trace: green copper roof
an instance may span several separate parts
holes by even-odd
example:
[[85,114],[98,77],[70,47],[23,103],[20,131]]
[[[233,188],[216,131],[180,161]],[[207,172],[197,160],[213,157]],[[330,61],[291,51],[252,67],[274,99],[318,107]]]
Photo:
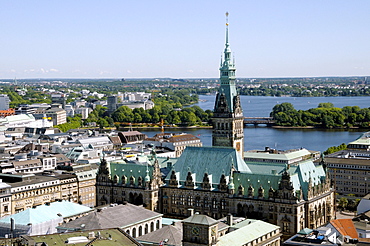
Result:
[[279,227],[277,226],[263,221],[257,220],[251,221],[253,220],[246,220],[245,223],[241,222],[242,223],[247,225],[243,226],[236,230],[226,234],[224,236],[220,237],[217,245],[223,246],[227,246],[231,245],[236,246],[241,245],[239,246],[245,245],[249,242],[250,242],[259,238],[269,233],[279,229]]
[[[114,176],[117,175],[118,177],[118,183],[122,183],[122,177],[125,175],[127,179],[126,183],[128,183],[131,176],[135,177],[135,184],[138,184],[138,178],[141,177],[144,183],[145,176],[147,175],[146,170],[147,172],[147,164],[133,163],[126,163],[122,161],[116,161],[110,163],[110,171],[111,179],[114,180]],[[152,176],[153,170],[153,166],[149,165],[148,166],[149,176]]]
[[[240,173],[234,173],[234,179],[235,189],[237,189],[241,184],[244,188],[244,195],[248,195],[248,190],[247,190],[250,185],[254,188],[254,196],[257,197],[258,195],[258,190],[261,186],[264,190],[264,198],[268,199],[268,191],[271,187],[275,190],[277,190],[280,181],[283,173],[287,167],[287,166],[283,164],[269,163],[262,163],[252,162],[254,163],[246,162],[251,171],[250,173],[238,172]],[[325,176],[325,172],[322,166],[320,165],[315,166],[312,161],[305,161],[298,164],[300,165],[289,166],[288,173],[290,174],[291,182],[294,188],[294,191],[299,191],[302,187],[303,197],[306,198],[307,194],[308,185],[310,177],[311,177],[312,186],[320,184]]]
[[364,133],[358,138],[354,141],[349,143],[350,144],[365,145],[370,145],[370,132],[366,132]]
[[[189,171],[195,175],[195,182],[200,183],[203,181],[204,173],[208,173],[210,178],[210,182],[219,184],[220,179],[221,175],[229,176],[232,165],[238,171],[246,173],[250,173],[251,171],[245,163],[242,158],[236,150],[232,148],[214,147],[187,147],[177,161],[173,168],[179,175],[177,178],[181,181],[185,181]],[[167,180],[171,177],[168,175],[166,179]]]
[[217,97],[216,96],[215,106],[214,110],[217,111],[217,106],[220,99],[220,95],[223,94],[225,95],[228,108],[230,113],[234,112],[234,97],[237,96],[237,92],[235,84],[235,64],[231,57],[231,51],[229,43],[228,32],[228,23],[226,23],[226,37],[224,53],[223,60],[221,58],[220,73],[220,86]]

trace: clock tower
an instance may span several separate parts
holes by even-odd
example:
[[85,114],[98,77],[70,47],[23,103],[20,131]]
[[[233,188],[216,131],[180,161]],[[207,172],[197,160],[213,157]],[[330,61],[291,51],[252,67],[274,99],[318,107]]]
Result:
[[220,67],[220,87],[216,96],[214,111],[214,115],[212,119],[213,124],[212,143],[213,146],[221,146],[232,147],[236,149],[243,158],[244,144],[244,132],[243,128],[244,124],[244,118],[239,95],[237,92],[235,82],[235,61],[231,59],[231,50],[229,46],[228,35],[228,13],[226,13],[226,39],[224,52]]
[[206,245],[210,246],[212,245],[216,245],[218,240],[218,224],[219,222],[210,217],[205,215],[195,214],[190,217],[182,221],[183,225],[183,246],[202,246]]

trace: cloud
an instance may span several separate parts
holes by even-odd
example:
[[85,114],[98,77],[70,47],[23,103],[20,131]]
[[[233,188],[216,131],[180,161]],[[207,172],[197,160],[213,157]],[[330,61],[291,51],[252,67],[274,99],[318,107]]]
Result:
[[99,75],[110,74],[112,73],[108,71],[99,71]]
[[52,68],[48,71],[53,72],[59,72],[59,70],[57,69]]
[[10,71],[11,73],[15,73],[17,71],[15,69],[11,69]]
[[187,70],[187,73],[194,73],[194,71],[192,70]]
[[133,72],[129,70],[125,71],[130,74]]

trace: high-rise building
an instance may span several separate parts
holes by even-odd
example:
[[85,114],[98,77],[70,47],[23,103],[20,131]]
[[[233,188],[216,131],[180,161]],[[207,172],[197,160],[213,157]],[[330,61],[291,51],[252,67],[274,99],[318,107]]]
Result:
[[64,94],[53,94],[51,95],[52,103],[55,104],[61,104],[61,106],[64,110],[65,109],[67,96]]
[[0,110],[5,110],[9,109],[9,104],[10,100],[8,96],[9,95],[4,94],[0,94]]
[[[243,113],[240,101],[240,97],[236,89],[235,80],[235,62],[231,58],[231,51],[228,38],[228,22],[226,22],[226,40],[223,59],[221,59],[220,72],[220,87],[216,97],[214,109],[213,125],[212,144],[214,146],[223,146],[235,148],[241,156],[243,156],[244,146],[244,142],[243,119],[244,121]],[[229,16],[227,12],[225,16]]]

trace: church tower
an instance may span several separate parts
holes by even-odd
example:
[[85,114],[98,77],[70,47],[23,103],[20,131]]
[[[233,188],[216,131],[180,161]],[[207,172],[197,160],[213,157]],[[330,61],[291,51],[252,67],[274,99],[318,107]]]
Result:
[[226,40],[223,58],[221,58],[220,73],[220,87],[216,96],[214,111],[213,122],[212,145],[215,146],[226,146],[235,148],[243,158],[244,144],[244,133],[243,129],[244,119],[240,101],[240,97],[236,90],[235,79],[235,71],[236,71],[234,59],[231,59],[231,50],[229,46],[228,35],[228,13],[226,13]]

